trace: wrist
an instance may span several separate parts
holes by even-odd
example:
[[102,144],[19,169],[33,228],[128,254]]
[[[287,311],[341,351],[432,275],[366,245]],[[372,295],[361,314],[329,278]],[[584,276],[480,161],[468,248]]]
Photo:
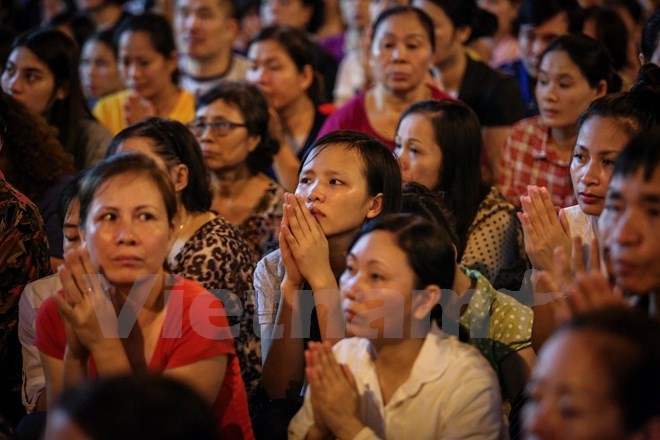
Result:
[[364,428],[363,424],[360,420],[355,417],[351,417],[343,423],[341,425],[339,429],[334,433],[338,439],[345,440],[351,440],[355,438]]

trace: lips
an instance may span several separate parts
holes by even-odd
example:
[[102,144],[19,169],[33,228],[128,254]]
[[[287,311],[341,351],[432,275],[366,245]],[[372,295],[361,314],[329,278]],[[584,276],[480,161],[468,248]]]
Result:
[[600,202],[604,199],[604,197],[595,195],[590,193],[586,193],[580,192],[578,195],[581,201],[585,203],[590,205],[592,204],[596,204]]
[[310,210],[310,212],[317,220],[321,218],[325,217],[325,214],[317,208],[313,207],[308,209]]
[[133,255],[120,255],[113,258],[113,261],[121,265],[132,265],[140,263],[144,260],[143,259],[137,256]]

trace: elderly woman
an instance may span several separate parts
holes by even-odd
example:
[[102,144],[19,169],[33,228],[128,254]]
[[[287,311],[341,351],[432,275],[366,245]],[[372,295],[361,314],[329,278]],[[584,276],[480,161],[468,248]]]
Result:
[[257,87],[246,83],[223,82],[199,98],[196,118],[189,126],[199,142],[206,166],[211,175],[211,190],[214,196],[211,208],[235,226],[251,248],[256,262],[278,246],[279,227],[282,217],[284,189],[266,174],[273,161],[273,156],[279,148],[278,144],[268,133],[268,108],[265,99]]
[[163,265],[176,233],[177,200],[174,185],[154,161],[141,155],[129,154],[111,158],[92,168],[80,183],[80,233],[84,246],[66,255],[66,265],[59,269],[63,290],[46,301],[37,314],[36,342],[45,365],[49,403],[54,401],[62,388],[74,386],[91,377],[158,372],[188,383],[212,404],[219,419],[219,430],[224,435],[236,434],[237,429],[246,437],[252,436],[244,388],[229,326],[221,302],[196,283],[167,273]]
[[194,137],[184,125],[176,121],[152,118],[125,129],[114,138],[108,150],[109,156],[121,152],[135,152],[149,156],[169,175],[175,187],[177,200],[177,213],[175,217],[175,234],[168,253],[166,262],[171,272],[194,280],[223,300],[230,324],[236,330],[234,334],[237,352],[245,384],[249,394],[258,387],[261,376],[261,357],[260,344],[252,329],[253,303],[247,293],[252,290],[253,259],[248,246],[231,225],[221,217],[210,211],[212,197],[201,151]]

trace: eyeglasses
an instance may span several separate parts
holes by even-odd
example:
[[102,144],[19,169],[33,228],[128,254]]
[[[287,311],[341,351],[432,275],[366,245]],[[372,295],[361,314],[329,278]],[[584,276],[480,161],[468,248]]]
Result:
[[246,124],[230,122],[225,120],[215,121],[195,120],[186,125],[196,137],[201,137],[207,128],[209,128],[211,135],[221,137],[229,135],[232,130],[237,127],[246,127]]

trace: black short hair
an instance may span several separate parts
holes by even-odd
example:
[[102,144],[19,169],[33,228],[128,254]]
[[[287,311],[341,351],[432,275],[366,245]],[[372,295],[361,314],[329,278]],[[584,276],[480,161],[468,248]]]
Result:
[[568,32],[581,32],[583,25],[583,11],[576,0],[524,0],[520,7],[517,19],[517,25],[530,25],[535,27],[539,26],[561,13],[566,13],[568,21]]
[[617,402],[622,414],[624,428],[631,433],[639,431],[647,421],[660,416],[660,361],[660,324],[643,313],[634,309],[620,306],[616,306],[576,317],[556,330],[555,336],[570,332],[586,333],[591,336],[589,346],[598,355],[600,362],[610,374],[613,391],[613,397]]
[[84,171],[81,171],[63,187],[58,201],[57,214],[63,227],[65,221],[66,215],[72,202],[78,197],[80,188],[80,182],[84,175]]
[[319,139],[310,147],[302,158],[299,173],[307,162],[326,149],[336,147],[343,148],[349,151],[356,151],[362,160],[363,172],[366,178],[368,194],[373,197],[382,192],[382,209],[379,215],[399,212],[400,208],[402,180],[399,164],[395,155],[379,141],[364,133],[348,130],[339,130],[327,134]]
[[96,440],[106,440],[115,439],[134,440],[150,438],[169,440],[192,438],[203,440],[212,440],[217,438],[217,420],[213,411],[203,398],[182,382],[162,376],[120,376],[86,383],[78,387],[65,390],[59,398],[53,412],[62,411],[82,431],[88,436]]
[[612,180],[616,176],[620,176],[625,177],[635,173],[639,170],[643,170],[643,177],[645,181],[651,180],[660,167],[660,127],[656,127],[652,129],[644,132],[632,139],[617,157],[612,174]]
[[470,36],[466,42],[467,43],[479,38],[488,37],[493,36],[497,30],[498,24],[496,16],[484,9],[479,8],[475,0],[429,0],[436,6],[443,10],[452,23],[454,28],[470,27],[472,30]]
[[196,105],[197,109],[203,108],[220,99],[237,108],[241,113],[249,135],[254,136],[259,136],[260,140],[256,148],[247,156],[246,163],[251,173],[255,174],[268,171],[273,162],[273,156],[278,152],[280,147],[278,142],[270,136],[268,128],[269,120],[269,115],[267,102],[258,87],[244,81],[231,81],[227,80],[221,82],[198,98]]
[[181,164],[187,165],[189,176],[189,183],[182,191],[182,202],[188,211],[195,212],[206,212],[211,208],[212,196],[208,174],[206,170],[201,150],[195,137],[186,126],[179,122],[171,119],[157,118],[148,118],[124,129],[113,138],[107,150],[106,157],[114,155],[121,144],[132,138],[146,138],[153,142],[153,151],[160,156],[169,167]]
[[660,36],[660,10],[656,10],[644,26],[641,39],[641,51],[646,63],[648,63],[657,49]]
[[395,237],[398,247],[405,253],[410,266],[415,274],[416,280],[416,287],[420,289],[433,284],[437,285],[443,289],[451,289],[454,281],[456,263],[453,244],[448,234],[438,224],[418,216],[411,214],[398,213],[386,215],[369,221],[362,227],[349,248],[350,250],[360,238],[374,231],[386,231],[392,233]]

